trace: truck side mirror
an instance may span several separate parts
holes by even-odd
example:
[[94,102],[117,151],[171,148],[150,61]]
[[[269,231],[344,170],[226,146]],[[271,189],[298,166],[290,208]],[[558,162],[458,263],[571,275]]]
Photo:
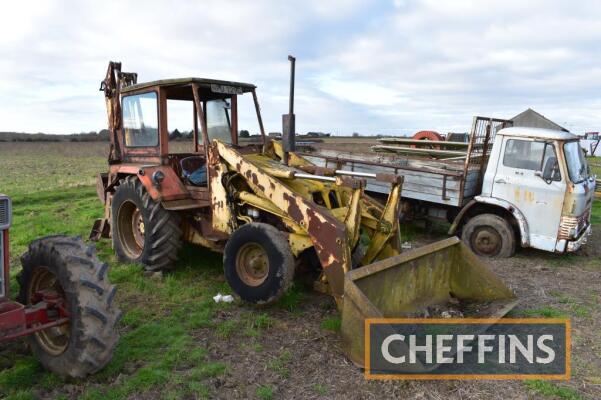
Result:
[[556,172],[558,169],[558,163],[556,157],[552,156],[552,157],[547,158],[543,166],[543,168],[539,176],[548,183],[549,183],[555,179]]

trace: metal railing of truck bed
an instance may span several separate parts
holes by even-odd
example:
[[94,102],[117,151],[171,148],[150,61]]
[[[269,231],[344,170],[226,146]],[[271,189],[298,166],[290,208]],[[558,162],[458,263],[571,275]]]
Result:
[[[496,134],[499,130],[513,125],[512,121],[502,119],[485,117],[475,116],[473,120],[466,160],[465,160],[463,177],[467,177],[468,173],[472,171],[478,171],[478,182],[477,186],[481,191],[482,182]],[[463,194],[463,186],[460,192]],[[464,185],[465,178],[462,182]]]

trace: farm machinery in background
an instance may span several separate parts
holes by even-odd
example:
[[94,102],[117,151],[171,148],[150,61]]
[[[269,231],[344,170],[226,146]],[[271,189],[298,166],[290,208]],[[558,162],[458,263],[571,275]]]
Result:
[[[266,141],[256,90],[253,84],[198,78],[174,79],[137,83],[137,74],[121,72],[121,63],[110,62],[101,88],[105,96],[110,134],[109,169],[98,177],[98,196],[104,206],[104,217],[94,222],[90,239],[111,238],[116,255],[124,262],[139,263],[152,271],[173,268],[181,243],[186,242],[222,252],[225,278],[235,293],[245,302],[264,304],[276,302],[291,285],[297,264],[316,272],[315,288],[332,295],[342,312],[342,332],[347,353],[358,365],[363,363],[363,320],[368,317],[396,317],[412,315],[433,305],[455,300],[467,302],[493,302],[497,305],[481,316],[500,317],[515,305],[514,294],[455,237],[400,255],[399,203],[403,179],[395,174],[372,174],[318,167],[295,152],[294,81],[294,58],[290,58],[292,75],[289,113],[283,116],[283,136],[281,141]],[[178,153],[169,141],[170,119],[170,100],[187,101],[193,122],[193,140],[186,152]],[[261,136],[260,143],[244,141],[240,136],[239,105],[244,95],[251,97]],[[388,186],[389,194],[382,204],[364,193],[367,180]]]
[[435,131],[424,130],[416,133],[410,138],[397,137],[377,139],[383,144],[372,146],[374,152],[401,154],[428,157],[436,159],[465,159],[467,155],[467,151],[470,135],[467,133],[455,133],[451,132],[445,137]]
[[110,361],[118,339],[117,323],[121,313],[114,303],[116,289],[107,278],[108,265],[97,260],[94,247],[85,245],[81,239],[60,235],[45,237],[31,243],[28,250],[21,258],[22,270],[17,277],[20,287],[19,302],[10,301],[9,262],[9,230],[12,214],[10,197],[0,194],[0,343],[26,336],[33,353],[45,368],[59,375],[67,377],[83,377],[98,371]]

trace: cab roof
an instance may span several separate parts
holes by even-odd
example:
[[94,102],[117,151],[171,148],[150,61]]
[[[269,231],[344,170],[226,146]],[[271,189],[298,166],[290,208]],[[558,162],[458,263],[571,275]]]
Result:
[[257,87],[252,84],[232,81],[228,81],[204,78],[189,77],[187,78],[183,78],[167,79],[145,82],[140,83],[123,88],[120,92],[125,93],[145,88],[156,86],[162,86],[166,87],[171,86],[182,86],[195,83],[202,87],[222,87],[226,86],[229,88],[233,88],[237,92],[243,93],[251,91]]
[[498,131],[496,135],[500,135],[516,137],[526,137],[543,139],[552,140],[572,140],[579,139],[579,137],[571,133],[557,130],[541,128],[525,127],[508,127],[510,128],[505,128]]

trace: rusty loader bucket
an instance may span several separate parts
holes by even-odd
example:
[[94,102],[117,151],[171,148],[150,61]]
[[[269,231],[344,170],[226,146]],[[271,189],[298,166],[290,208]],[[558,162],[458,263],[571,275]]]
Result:
[[344,296],[341,327],[345,352],[356,365],[364,366],[364,322],[366,318],[406,318],[425,317],[432,307],[444,307],[445,304],[478,305],[476,314],[464,315],[468,317],[489,318],[500,318],[515,306],[517,302],[515,295],[495,274],[455,236],[351,271],[345,275]]

